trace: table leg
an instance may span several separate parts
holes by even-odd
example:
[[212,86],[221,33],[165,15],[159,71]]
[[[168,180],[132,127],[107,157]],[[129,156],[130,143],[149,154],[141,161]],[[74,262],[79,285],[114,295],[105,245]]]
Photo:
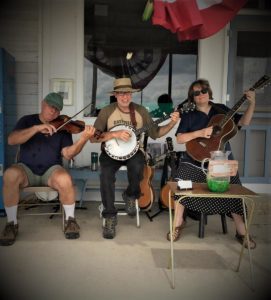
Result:
[[237,268],[237,272],[238,272],[240,268],[241,262],[243,256],[245,245],[245,244],[247,241],[249,258],[250,265],[250,269],[252,285],[252,289],[254,289],[254,274],[253,267],[252,256],[250,247],[249,234],[249,229],[253,214],[254,210],[254,202],[252,199],[248,198],[251,202],[251,207],[252,208],[248,209],[248,217],[246,214],[246,203],[245,198],[242,198],[242,203],[244,215],[244,219],[245,227],[246,230],[245,237],[240,253],[239,260]]
[[170,249],[171,255],[170,260],[171,266],[172,288],[175,289],[175,285],[174,268],[174,256],[173,239],[173,235],[172,237],[173,231],[173,226],[172,215],[171,198],[171,189],[169,189],[169,211],[170,229]]

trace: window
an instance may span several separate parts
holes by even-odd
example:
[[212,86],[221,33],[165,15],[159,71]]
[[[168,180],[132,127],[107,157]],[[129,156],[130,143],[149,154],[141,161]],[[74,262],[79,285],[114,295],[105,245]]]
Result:
[[[270,40],[271,36],[271,23],[268,16],[238,16],[231,25],[230,53],[229,60],[229,67],[228,92],[230,96],[229,103],[230,108],[240,99],[244,90],[253,86],[253,84],[265,74],[270,76],[271,72],[271,48],[270,43],[265,42]],[[270,100],[271,96],[271,87],[268,86],[261,90],[257,90],[256,112],[271,112],[271,104]],[[245,109],[246,105],[241,106],[241,110]]]
[[[168,56],[163,66],[159,72],[156,76],[143,91],[143,105],[151,112],[158,109],[157,99],[161,95],[166,93],[170,95],[172,99],[173,103],[173,107],[175,107],[182,102],[187,98],[187,92],[190,85],[196,78],[197,64],[197,55],[179,54],[173,54],[171,62]],[[164,110],[157,114],[153,115],[157,117],[161,117],[164,112],[168,112],[165,106]]]
[[247,0],[247,4],[243,7],[245,8],[256,9],[269,9],[269,10],[271,9],[271,5],[270,0]]
[[[84,89],[84,107],[88,104],[93,103],[90,107],[84,111],[85,116],[97,116],[98,111],[110,102],[109,90],[111,92],[114,79],[112,69],[114,68],[115,73],[128,76],[129,72],[123,72],[121,60],[127,52],[139,53],[141,57],[154,63],[150,68],[155,76],[152,78],[141,92],[133,94],[133,101],[140,104],[144,105],[150,112],[158,108],[157,100],[160,95],[167,93],[172,97],[174,107],[185,100],[189,84],[196,79],[196,72],[198,44],[197,41],[193,41],[179,42],[174,34],[160,26],[153,26],[150,19],[147,23],[142,21],[142,14],[146,1],[144,0],[129,0],[123,1],[103,0],[102,3],[98,0],[85,0],[85,22],[84,26],[85,34]],[[146,65],[144,64],[138,64],[139,69]],[[144,68],[140,70],[144,73]],[[140,77],[141,73],[136,73]]]
[[[158,109],[157,98],[163,94],[170,94],[173,101],[173,106],[175,107],[186,99],[189,85],[196,79],[197,63],[197,55],[193,54],[189,55],[185,54],[173,54],[171,63],[168,56],[162,67],[150,83],[140,92],[133,94],[133,102],[144,105],[150,113]],[[97,70],[93,69],[93,64],[85,58],[84,63],[84,106],[90,103],[94,103],[91,107],[85,110],[85,116],[97,116],[99,110],[110,103],[110,97],[109,93],[112,89],[113,82],[114,78],[106,74],[97,68]],[[156,117],[161,117],[163,113],[152,115]],[[97,86],[96,96],[94,92],[95,86]]]
[[[243,90],[253,86],[253,84],[265,74],[271,74],[271,47],[266,44],[266,40],[271,40],[271,32],[250,32],[239,32],[237,36],[237,55],[236,59],[235,80],[236,86],[235,84],[234,93],[236,95],[242,95]],[[270,101],[271,93],[271,87],[268,86],[261,90],[257,90],[257,98],[256,111],[261,112],[271,111],[271,105]]]

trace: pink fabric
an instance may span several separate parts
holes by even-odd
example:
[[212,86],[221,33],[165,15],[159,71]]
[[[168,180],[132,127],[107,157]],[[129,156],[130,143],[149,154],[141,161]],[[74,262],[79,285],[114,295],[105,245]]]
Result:
[[214,34],[224,27],[238,12],[247,1],[248,0],[174,0],[154,0],[154,11],[152,21],[153,25],[160,25],[171,31],[172,33],[176,33],[180,41],[185,40],[194,40],[206,38]]

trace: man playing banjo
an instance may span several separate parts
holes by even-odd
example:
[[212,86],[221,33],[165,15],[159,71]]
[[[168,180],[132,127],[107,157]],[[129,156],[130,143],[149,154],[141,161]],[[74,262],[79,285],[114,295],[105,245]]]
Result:
[[135,200],[139,198],[141,193],[140,188],[140,182],[143,178],[144,160],[143,148],[140,142],[140,137],[137,133],[141,128],[146,127],[149,136],[154,139],[161,137],[168,133],[179,120],[179,112],[173,112],[170,116],[171,120],[167,125],[159,126],[154,122],[145,107],[132,102],[132,93],[140,91],[132,88],[132,84],[130,78],[120,78],[114,80],[114,90],[110,93],[116,97],[117,102],[110,104],[101,110],[94,124],[95,129],[103,133],[98,137],[91,138],[91,142],[102,142],[102,151],[99,159],[101,168],[100,179],[100,186],[103,209],[102,215],[105,219],[105,225],[103,229],[103,237],[107,239],[111,239],[115,237],[116,232],[115,227],[117,223],[117,210],[114,205],[115,199],[115,175],[119,168],[123,165],[127,166],[128,182],[128,186],[126,190],[122,195],[125,205],[125,209],[128,215],[132,217],[136,216],[136,211]]

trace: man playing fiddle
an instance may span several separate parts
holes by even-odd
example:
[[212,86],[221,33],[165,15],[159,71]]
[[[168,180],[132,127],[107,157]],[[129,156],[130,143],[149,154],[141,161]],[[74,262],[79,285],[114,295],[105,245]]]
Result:
[[18,232],[17,211],[19,200],[20,189],[29,186],[48,186],[57,190],[59,194],[59,198],[64,208],[65,214],[64,234],[67,239],[75,239],[80,237],[80,228],[74,217],[75,203],[75,190],[73,186],[72,179],[70,175],[62,165],[62,158],[69,160],[78,154],[89,139],[94,135],[95,129],[91,126],[86,126],[79,139],[74,144],[71,133],[64,130],[59,131],[50,123],[58,117],[63,107],[63,99],[61,95],[56,93],[50,93],[42,100],[41,107],[41,113],[23,116],[17,123],[14,129],[8,137],[8,145],[20,145],[18,162],[10,167],[4,172],[3,181],[3,196],[5,209],[7,216],[7,223],[0,238],[0,244],[4,246],[12,245],[15,241]]

